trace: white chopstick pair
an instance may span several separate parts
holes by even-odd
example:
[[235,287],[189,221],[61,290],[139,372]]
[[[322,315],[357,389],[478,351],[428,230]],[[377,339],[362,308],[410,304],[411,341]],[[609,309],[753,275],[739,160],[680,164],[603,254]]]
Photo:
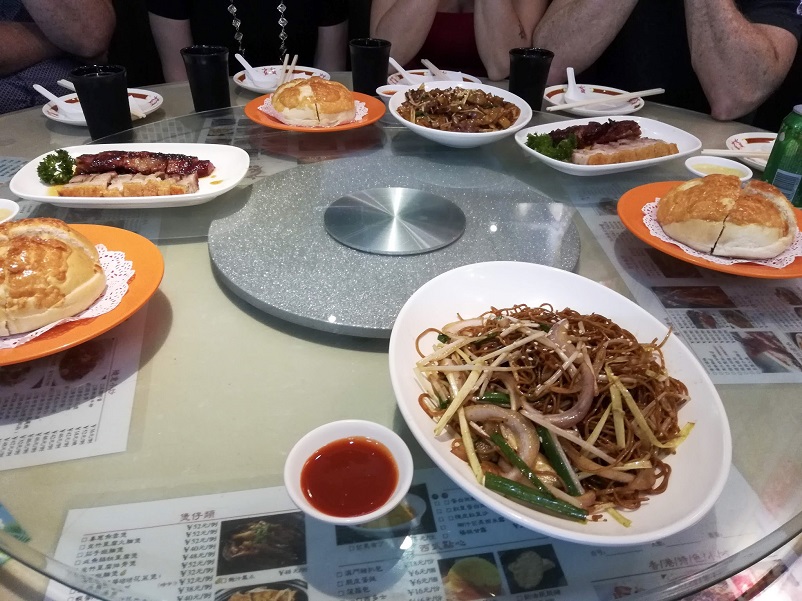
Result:
[[277,87],[283,84],[290,79],[298,60],[298,54],[294,55],[291,62],[288,67],[289,58],[289,54],[285,54],[284,60],[278,82]]
[[745,150],[717,149],[702,149],[700,154],[705,155],[727,157],[740,157],[763,158],[768,158],[771,152],[764,152]]
[[660,94],[664,93],[666,89],[660,88],[656,88],[646,90],[615,95],[602,98],[596,98],[569,103],[555,105],[547,107],[546,110],[550,112],[581,107],[586,107],[592,105],[629,100],[635,98]]

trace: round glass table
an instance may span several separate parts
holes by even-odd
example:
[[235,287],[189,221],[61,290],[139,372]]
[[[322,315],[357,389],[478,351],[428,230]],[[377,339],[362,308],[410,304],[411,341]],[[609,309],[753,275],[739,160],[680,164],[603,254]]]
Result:
[[[85,380],[64,378],[61,353],[32,361],[32,368],[0,391],[0,441],[21,440],[43,423],[48,437],[81,426],[72,444],[35,443],[0,454],[1,550],[10,555],[0,569],[0,597],[11,599],[162,599],[240,601],[280,593],[294,599],[441,599],[447,594],[443,581],[461,558],[494,565],[500,586],[492,595],[518,599],[682,599],[704,589],[724,593],[791,590],[802,528],[802,406],[797,399],[802,366],[780,370],[731,352],[735,340],[802,333],[802,289],[796,280],[757,280],[670,265],[620,226],[614,205],[624,192],[646,183],[689,179],[680,159],[637,171],[594,177],[561,174],[525,155],[511,138],[477,149],[454,149],[425,141],[386,115],[375,124],[341,133],[310,134],[272,129],[249,120],[242,107],[257,95],[232,88],[233,108],[194,115],[186,85],[153,86],[164,96],[164,105],[130,132],[102,143],[219,144],[244,148],[251,159],[247,175],[233,190],[197,206],[129,209],[72,208],[50,203],[23,202],[23,214],[127,229],[155,243],[164,261],[164,278],[144,308],[103,336],[105,366]],[[625,295],[675,327],[702,360],[723,399],[733,438],[733,465],[725,490],[711,512],[686,532],[644,545],[616,547],[570,543],[526,530],[488,511],[443,476],[416,442],[398,411],[389,376],[387,339],[399,307],[420,284],[453,267],[486,260],[528,261],[573,271]],[[273,527],[272,541],[300,535],[281,483],[284,457],[299,437],[320,424],[352,417],[390,425],[411,447],[418,475],[411,492],[428,505],[427,516],[410,531],[346,532],[307,523],[296,546],[273,544],[261,549],[271,559],[263,564],[231,542]],[[465,231],[451,231],[448,240],[412,253],[370,253],[327,232],[324,215],[338,200],[396,186],[449,199],[464,214]],[[33,109],[0,117],[0,149],[8,171],[0,195],[16,167],[54,148],[88,144],[86,130],[48,121]],[[726,139],[751,127],[649,102],[639,114],[696,134],[706,148],[723,148]],[[723,289],[730,302],[720,306],[678,299],[677,289]],[[536,112],[531,125],[560,121],[566,117]],[[540,573],[534,578],[517,578],[512,564]],[[779,341],[796,363],[802,356],[787,339]],[[334,78],[349,84],[348,73]]]

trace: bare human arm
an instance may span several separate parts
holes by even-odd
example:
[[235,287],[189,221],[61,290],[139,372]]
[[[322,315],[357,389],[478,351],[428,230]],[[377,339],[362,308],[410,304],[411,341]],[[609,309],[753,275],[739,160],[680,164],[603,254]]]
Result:
[[164,77],[166,82],[183,81],[187,79],[186,71],[180,51],[183,48],[193,44],[189,19],[172,19],[149,13],[150,26],[161,62]]
[[431,28],[438,6],[438,0],[373,0],[371,9],[370,22],[370,36],[391,41],[391,55],[402,65],[408,63],[418,52],[423,45]]
[[566,82],[566,67],[573,67],[577,72],[581,72],[595,62],[617,35],[637,4],[637,0],[616,0],[612,2],[605,0],[553,0],[535,29],[533,37],[533,46],[549,49],[555,53],[548,79],[548,86]]
[[509,74],[509,49],[530,46],[534,30],[547,8],[549,0],[476,0],[474,4],[474,27],[478,51],[490,79],[495,81],[507,78]]
[[783,81],[794,59],[797,47],[796,37],[782,28],[749,22],[739,11],[732,0],[708,0],[701,2],[694,0],[685,0],[686,23],[693,67],[711,106],[711,117],[720,120],[731,120],[747,114],[759,106]]
[[335,25],[322,27],[318,27],[318,38],[314,62],[314,66],[325,71],[346,71],[346,53],[348,34],[348,20]]
[[[34,23],[0,22],[0,38],[3,42],[0,46],[0,76],[7,75],[28,67],[43,60],[64,54],[70,54],[86,59],[100,59],[106,52],[116,23],[115,14],[110,0],[24,0],[23,4],[33,19]],[[84,27],[86,11],[93,15],[93,26],[89,28]]]

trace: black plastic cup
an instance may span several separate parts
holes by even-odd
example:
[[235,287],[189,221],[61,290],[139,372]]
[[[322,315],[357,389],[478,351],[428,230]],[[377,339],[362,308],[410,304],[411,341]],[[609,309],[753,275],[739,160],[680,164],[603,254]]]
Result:
[[95,140],[132,128],[132,123],[128,96],[126,70],[122,65],[90,65],[76,68],[70,72],[69,79],[74,85],[85,117],[91,138]]
[[376,89],[380,86],[385,85],[387,81],[391,43],[387,40],[370,38],[363,38],[350,40],[350,50],[353,91],[360,93],[377,96]]
[[554,55],[552,51],[539,48],[514,48],[509,51],[510,61],[509,91],[525,100],[533,110],[540,111],[541,109],[549,71]]
[[223,46],[194,45],[181,49],[181,53],[185,66],[194,106],[196,112],[211,110],[230,107],[230,99],[228,65],[228,48]]

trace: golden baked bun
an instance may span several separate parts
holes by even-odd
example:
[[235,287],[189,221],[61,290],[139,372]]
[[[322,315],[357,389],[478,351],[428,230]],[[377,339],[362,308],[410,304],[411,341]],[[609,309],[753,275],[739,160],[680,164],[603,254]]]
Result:
[[743,189],[737,176],[716,174],[690,180],[672,189],[659,200],[656,219],[668,236],[697,250],[719,256],[753,259],[767,259],[777,256],[791,245],[798,229],[793,208],[785,196],[773,185],[760,181],[750,181]]
[[292,125],[313,126],[331,126],[352,121],[355,117],[355,108],[353,94],[344,85],[315,76],[307,79],[294,79],[279,86],[271,97],[271,103],[284,122]]
[[76,314],[90,307],[105,289],[106,281],[95,246],[84,236],[60,220],[48,218],[33,218],[0,224],[0,335],[25,333]]

